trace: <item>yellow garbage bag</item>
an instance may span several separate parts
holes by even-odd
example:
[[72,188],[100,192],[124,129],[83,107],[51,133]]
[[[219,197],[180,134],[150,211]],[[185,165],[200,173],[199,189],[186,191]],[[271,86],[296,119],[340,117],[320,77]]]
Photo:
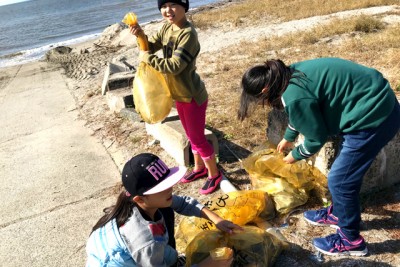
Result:
[[327,192],[327,178],[319,170],[311,166],[304,161],[299,161],[293,164],[286,164],[283,160],[283,155],[274,149],[263,149],[252,154],[243,161],[243,168],[249,173],[252,185],[254,189],[262,190],[270,194],[274,201],[278,212],[282,213],[286,213],[298,206],[305,204],[309,197],[309,192],[314,189],[321,198],[326,196]]
[[[140,62],[133,83],[133,97],[135,109],[145,122],[152,124],[162,121],[167,117],[173,105],[173,101],[167,83],[163,74],[159,72],[149,65],[143,62]],[[137,37],[139,49],[143,51],[148,51],[149,49],[148,41],[146,36],[143,32]],[[138,23],[136,15],[132,12],[126,14],[122,21],[129,26],[133,26]]]
[[233,249],[234,253],[233,257],[234,261],[234,266],[261,266],[265,267],[272,266],[283,249],[284,246],[281,240],[259,228],[254,226],[244,226],[243,230],[230,235],[216,230],[204,231],[197,234],[187,247],[185,254],[186,254],[186,266],[191,266],[199,263],[209,256],[211,252],[218,248],[228,247]]
[[[205,206],[216,213],[223,218],[241,226],[259,219],[269,220],[275,217],[275,208],[272,200],[265,191],[259,190],[247,190],[245,191],[236,191],[216,197],[207,202]],[[213,222],[208,220],[196,217],[184,217],[179,224],[176,230],[176,246],[179,251],[184,251],[189,243],[199,232],[217,229]]]
[[173,101],[166,82],[163,75],[150,66],[143,62],[140,62],[135,77],[133,84],[133,97],[135,108],[145,122],[152,124],[162,121],[167,117],[173,105]]

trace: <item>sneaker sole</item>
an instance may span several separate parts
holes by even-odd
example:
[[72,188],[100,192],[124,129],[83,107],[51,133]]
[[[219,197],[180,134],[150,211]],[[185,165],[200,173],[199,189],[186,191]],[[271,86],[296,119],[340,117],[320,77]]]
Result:
[[320,226],[328,226],[335,229],[339,229],[340,227],[338,225],[330,224],[325,224],[316,222],[308,219],[309,218],[304,217],[305,220],[309,223],[313,225]]
[[364,256],[368,254],[368,248],[363,249],[365,250],[359,251],[351,251],[337,252],[333,253],[331,252],[325,251],[319,248],[314,245],[314,248],[318,251],[324,254],[332,256],[360,256],[358,257]]

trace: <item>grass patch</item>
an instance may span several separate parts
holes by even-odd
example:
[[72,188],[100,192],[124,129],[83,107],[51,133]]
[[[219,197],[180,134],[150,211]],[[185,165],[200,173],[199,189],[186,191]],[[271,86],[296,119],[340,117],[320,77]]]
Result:
[[217,25],[230,23],[233,27],[251,25],[256,25],[267,20],[280,21],[287,21],[305,18],[314,16],[331,14],[342,11],[379,6],[399,4],[398,0],[360,0],[356,1],[342,0],[331,1],[321,0],[289,0],[285,1],[275,0],[246,0],[232,3],[222,9],[218,8],[210,11],[197,13],[192,15],[192,19],[195,25],[200,29],[209,28]]
[[359,31],[367,33],[380,30],[384,28],[384,23],[377,19],[371,16],[362,15],[355,20],[355,24],[354,27],[355,31]]
[[279,58],[288,64],[303,60],[322,57],[339,57],[347,59],[378,69],[390,82],[394,91],[400,92],[400,37],[399,24],[386,27],[378,18],[367,16],[358,16],[343,20],[335,19],[331,23],[313,28],[308,31],[295,33],[279,37],[275,37],[255,42],[248,41],[225,49],[212,58],[201,58],[208,67],[208,72],[207,83],[213,86],[208,109],[207,122],[210,126],[221,131],[221,137],[237,144],[251,151],[265,143],[265,132],[267,125],[267,118],[268,110],[257,107],[252,117],[240,123],[236,118],[236,113],[239,106],[240,88],[240,81],[243,74],[248,67],[272,58]]

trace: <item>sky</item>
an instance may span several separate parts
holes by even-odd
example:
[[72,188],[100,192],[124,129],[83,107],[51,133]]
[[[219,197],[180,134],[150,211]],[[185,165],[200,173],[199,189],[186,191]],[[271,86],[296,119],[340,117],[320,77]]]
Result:
[[17,3],[26,1],[30,1],[28,0],[0,0],[0,6],[1,6]]

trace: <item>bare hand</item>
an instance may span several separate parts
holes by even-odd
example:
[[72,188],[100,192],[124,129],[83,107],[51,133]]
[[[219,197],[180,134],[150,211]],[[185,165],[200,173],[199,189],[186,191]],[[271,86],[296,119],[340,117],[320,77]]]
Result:
[[141,26],[137,24],[137,25],[132,26],[128,27],[130,28],[130,32],[137,37],[138,35],[143,34],[143,31],[141,27],[139,27]]
[[285,149],[290,148],[293,146],[293,142],[290,142],[285,139],[282,139],[277,146],[277,151],[281,153],[284,152]]
[[214,222],[217,228],[220,230],[228,233],[231,234],[235,231],[233,230],[238,230],[242,231],[244,229],[238,225],[237,225],[230,221],[221,219],[220,221],[216,222]]
[[286,163],[291,164],[297,161],[292,155],[292,152],[290,152],[287,156],[283,158],[283,161]]

